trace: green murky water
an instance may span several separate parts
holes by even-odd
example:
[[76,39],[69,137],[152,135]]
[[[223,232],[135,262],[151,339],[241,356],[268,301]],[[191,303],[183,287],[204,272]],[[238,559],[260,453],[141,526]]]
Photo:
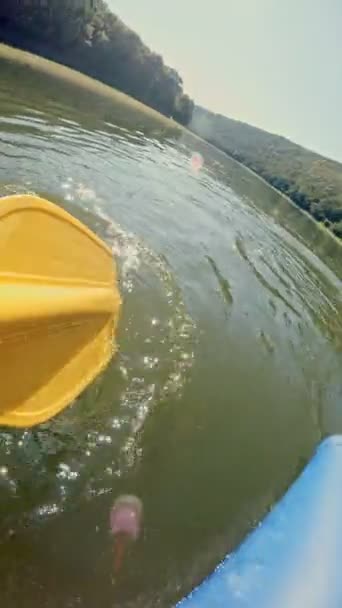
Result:
[[[119,334],[120,352],[103,376],[58,418],[30,432],[0,431],[0,604],[9,607],[168,607],[200,581],[264,514],[298,473],[323,435],[342,431],[342,376],[341,247],[262,182],[211,147],[133,108],[9,62],[0,62],[0,193],[36,192],[69,209],[93,229],[111,246],[119,267],[124,305]],[[143,536],[129,555],[119,579],[113,586],[113,554],[107,515],[116,496],[128,492],[142,497],[146,517]],[[196,174],[189,162],[193,151],[204,156],[204,168]]]

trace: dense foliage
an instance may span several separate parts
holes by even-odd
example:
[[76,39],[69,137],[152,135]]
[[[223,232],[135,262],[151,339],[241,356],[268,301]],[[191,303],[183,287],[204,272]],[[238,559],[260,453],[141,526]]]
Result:
[[194,111],[191,126],[192,130],[250,168],[279,190],[291,198],[293,202],[330,228],[337,236],[342,237],[342,167],[340,163],[328,159],[306,149],[282,137],[270,134],[262,130],[208,111],[197,106]]
[[130,29],[113,13],[102,0],[0,0],[0,40],[60,62],[87,74],[136,98],[167,116],[171,116],[180,123],[186,124],[190,121],[193,109],[193,102],[183,91],[183,82],[178,73],[165,65],[161,56],[153,52],[145,45],[137,34]]

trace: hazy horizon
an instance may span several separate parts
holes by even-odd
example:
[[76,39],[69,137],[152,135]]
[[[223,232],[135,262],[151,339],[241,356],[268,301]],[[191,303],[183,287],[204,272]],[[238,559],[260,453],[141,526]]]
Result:
[[137,4],[136,0],[107,0],[108,5],[126,24],[137,32],[148,46],[162,55],[166,63],[177,70],[184,80],[184,89],[197,103],[211,110],[288,138],[305,147],[342,162],[342,124],[337,112],[342,103],[342,67],[337,62],[342,45],[339,39],[339,31],[342,20],[342,5],[336,0],[288,0],[286,6],[273,0],[259,0],[257,7],[255,0],[212,0],[202,5],[195,0],[179,1],[163,5],[157,0],[148,0],[143,4]]

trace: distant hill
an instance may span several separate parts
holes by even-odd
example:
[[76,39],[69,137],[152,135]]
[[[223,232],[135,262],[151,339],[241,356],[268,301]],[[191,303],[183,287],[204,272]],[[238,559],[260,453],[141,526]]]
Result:
[[300,146],[282,137],[274,135],[244,123],[230,119],[219,114],[215,114],[197,105],[194,110],[190,128],[197,134],[251,169],[277,189],[288,196],[298,206],[308,212],[317,220],[323,223],[342,239],[342,164],[319,155]]

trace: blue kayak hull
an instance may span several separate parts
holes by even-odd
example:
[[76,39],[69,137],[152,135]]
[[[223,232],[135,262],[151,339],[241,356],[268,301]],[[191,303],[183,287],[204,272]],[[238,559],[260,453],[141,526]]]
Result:
[[206,580],[186,598],[178,604],[178,608],[342,608],[342,436],[334,436],[323,441],[310,462],[282,499],[234,553],[228,556]]

